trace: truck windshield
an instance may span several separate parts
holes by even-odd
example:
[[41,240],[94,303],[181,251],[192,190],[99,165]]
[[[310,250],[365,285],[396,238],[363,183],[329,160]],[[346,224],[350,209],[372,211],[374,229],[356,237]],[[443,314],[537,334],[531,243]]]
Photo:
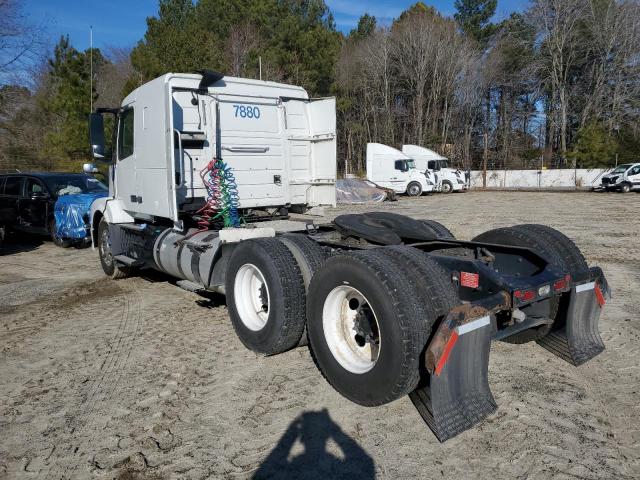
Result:
[[413,159],[407,159],[406,161],[407,167],[408,169],[412,169],[416,168],[415,165],[415,163]]
[[614,169],[612,173],[615,174],[621,174],[625,172],[626,170],[632,166],[632,164],[626,164],[618,166],[616,169]]
[[44,179],[50,191],[55,196],[59,196],[71,194],[92,193],[105,192],[109,190],[105,185],[98,180],[88,175],[57,175],[55,176],[49,176]]

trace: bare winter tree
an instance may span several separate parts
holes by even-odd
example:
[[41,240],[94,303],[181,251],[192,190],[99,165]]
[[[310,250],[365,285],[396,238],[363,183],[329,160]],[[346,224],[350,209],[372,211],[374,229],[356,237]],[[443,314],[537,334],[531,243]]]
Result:
[[562,161],[566,163],[566,158],[568,142],[568,122],[570,95],[570,74],[578,62],[579,42],[580,38],[579,33],[580,22],[584,19],[589,7],[588,0],[534,0],[529,15],[541,36],[543,56],[541,58],[541,79],[548,82],[552,90],[551,103],[557,104],[552,122],[552,132],[559,126],[559,135],[560,153]]
[[21,69],[35,59],[40,53],[43,46],[43,42],[40,32],[40,28],[30,24],[21,4],[15,0],[0,0],[0,82],[6,83],[8,75]]
[[232,27],[229,34],[226,47],[227,61],[230,66],[230,73],[234,76],[243,76],[247,69],[247,62],[251,52],[258,48],[260,41],[258,31],[254,25],[248,22],[244,22]]
[[131,49],[119,47],[107,47],[104,51],[106,57],[108,61],[102,64],[95,74],[96,88],[98,95],[97,107],[112,107],[120,105],[127,82],[134,74],[134,70],[131,64],[130,57]]

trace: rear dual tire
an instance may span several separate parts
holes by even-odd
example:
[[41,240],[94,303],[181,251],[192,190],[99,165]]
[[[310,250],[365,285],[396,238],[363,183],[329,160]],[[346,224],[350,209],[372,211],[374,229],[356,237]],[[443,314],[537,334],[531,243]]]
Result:
[[306,344],[306,290],[315,272],[322,265],[328,253],[315,242],[304,235],[296,234],[286,234],[281,237],[250,240],[239,243],[231,255],[227,269],[225,286],[228,309],[235,332],[243,344],[251,350],[264,355],[271,355],[284,352],[297,346]]
[[308,332],[311,350],[316,364],[328,382],[342,395],[359,405],[372,406],[385,404],[403,396],[415,389],[422,373],[424,362],[423,354],[434,323],[459,302],[454,287],[443,270],[423,253],[410,247],[396,246],[343,254],[330,258],[314,277],[310,285],[307,304]]

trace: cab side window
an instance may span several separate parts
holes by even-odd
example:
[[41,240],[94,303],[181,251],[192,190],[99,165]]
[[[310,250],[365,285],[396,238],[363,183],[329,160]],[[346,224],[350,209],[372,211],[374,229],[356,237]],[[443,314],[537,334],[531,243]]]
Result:
[[640,166],[635,166],[629,171],[628,175],[636,175],[640,173]]
[[31,196],[35,194],[39,194],[44,193],[44,188],[42,184],[38,180],[32,179],[28,179],[27,182],[27,187],[26,194],[27,196]]
[[23,181],[23,177],[7,177],[4,191],[4,195],[11,196],[19,196],[21,192],[21,189]]
[[408,168],[405,160],[396,160],[395,163],[395,170],[398,170],[403,172],[408,171]]
[[434,170],[435,168],[435,163],[432,159],[431,161],[428,161],[427,168],[430,170]]
[[133,108],[129,108],[120,115],[118,127],[118,159],[121,160],[125,159],[133,154],[134,150],[134,112]]

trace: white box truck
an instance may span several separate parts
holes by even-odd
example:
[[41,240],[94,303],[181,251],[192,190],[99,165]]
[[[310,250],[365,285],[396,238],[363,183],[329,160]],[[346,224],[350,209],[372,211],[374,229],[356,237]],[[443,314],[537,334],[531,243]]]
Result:
[[404,145],[401,150],[405,155],[414,160],[416,168],[424,172],[429,172],[436,181],[436,190],[443,193],[448,193],[467,190],[467,184],[461,171],[449,167],[449,160],[430,149],[415,145]]
[[[294,233],[283,231],[273,219],[287,216],[288,211],[335,203],[336,156],[334,99],[310,99],[302,87],[227,77],[210,71],[199,74],[167,74],[136,89],[116,108],[100,109],[89,118],[93,158],[110,162],[110,196],[96,201],[91,208],[92,239],[104,272],[114,280],[150,267],[178,278],[182,287],[224,293],[230,319],[240,341],[248,348],[263,355],[277,354],[308,342],[318,368],[330,384],[347,399],[365,406],[379,406],[408,394],[429,427],[441,442],[475,425],[497,408],[488,384],[488,362],[491,341],[536,342],[576,366],[604,350],[596,325],[609,288],[601,269],[588,267],[576,246],[560,232],[537,224],[488,231],[471,241],[458,241],[444,225],[385,212],[341,215],[325,226],[301,223]],[[387,148],[387,163],[408,165],[398,173],[426,176],[411,169],[409,158]],[[114,116],[114,144],[109,156],[104,136],[104,115]]]
[[417,169],[412,158],[389,146],[377,143],[368,143],[366,153],[366,172],[368,180],[382,187],[391,189],[398,193],[405,193],[409,196],[419,196],[423,193],[432,192],[435,188],[435,182],[425,174],[425,170]]

